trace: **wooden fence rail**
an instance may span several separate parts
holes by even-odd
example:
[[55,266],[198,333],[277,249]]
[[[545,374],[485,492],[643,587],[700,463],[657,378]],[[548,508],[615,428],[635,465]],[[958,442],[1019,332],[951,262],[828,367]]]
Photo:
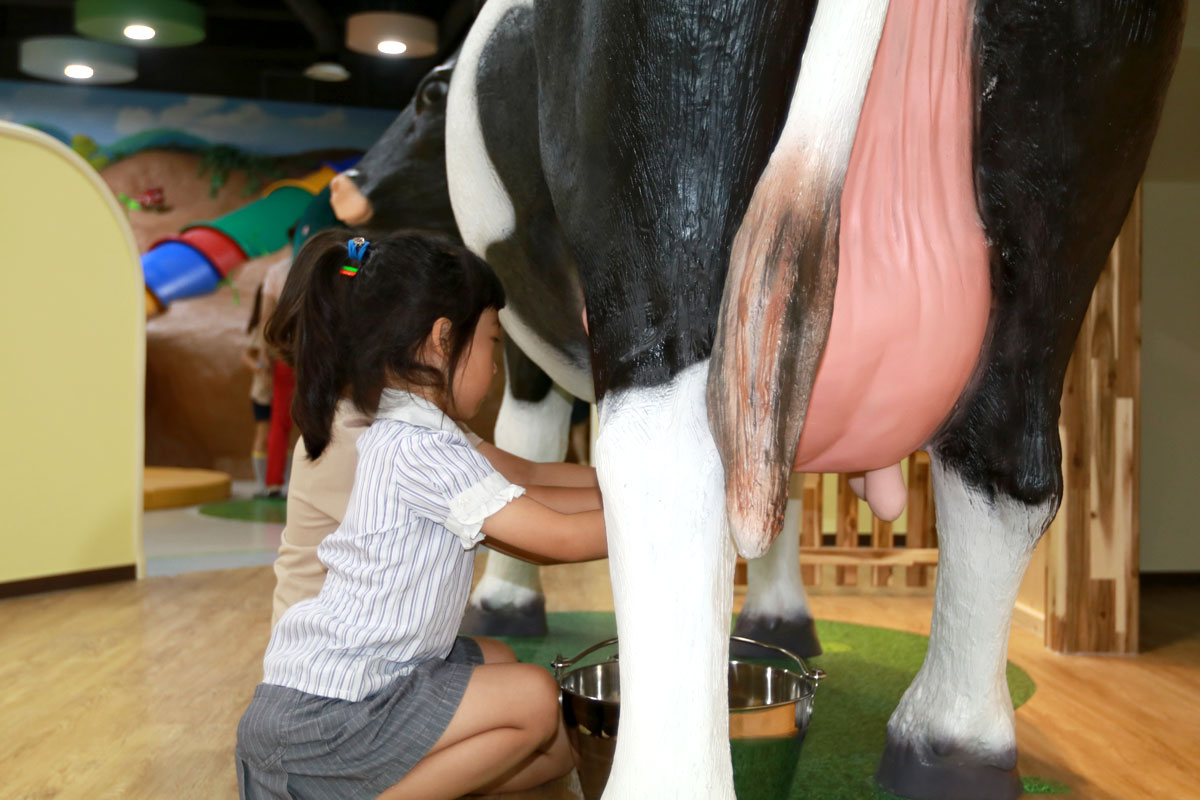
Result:
[[[929,459],[925,452],[916,452],[906,462],[908,497],[906,513],[893,524],[871,516],[868,507],[853,493],[846,475],[824,474],[798,474],[792,477],[791,497],[801,500],[803,509],[799,531],[785,531],[780,535],[798,535],[800,539],[800,558],[803,581],[807,587],[827,585],[878,588],[903,586],[932,588],[931,569],[937,565],[937,541]],[[869,568],[869,581],[860,585],[860,570],[863,566]],[[745,583],[745,569],[740,559],[736,582]],[[832,514],[826,514],[826,507],[833,496]],[[870,517],[869,531],[859,522]]]

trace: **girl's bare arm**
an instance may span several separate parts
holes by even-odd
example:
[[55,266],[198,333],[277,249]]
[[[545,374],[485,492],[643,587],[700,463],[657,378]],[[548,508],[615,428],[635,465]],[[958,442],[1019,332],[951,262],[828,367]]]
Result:
[[498,448],[488,442],[481,442],[476,449],[510,482],[524,486],[534,485],[568,487],[597,487],[596,472],[594,468],[577,464],[554,462],[543,463],[530,461]]
[[608,556],[603,512],[597,509],[568,513],[557,511],[528,496],[521,496],[484,521],[482,529],[487,538],[485,544],[489,547],[535,564],[567,563],[599,559]]
[[569,514],[602,509],[602,501],[599,489],[592,487],[574,487],[534,485],[527,485],[526,494],[543,505],[557,512]]

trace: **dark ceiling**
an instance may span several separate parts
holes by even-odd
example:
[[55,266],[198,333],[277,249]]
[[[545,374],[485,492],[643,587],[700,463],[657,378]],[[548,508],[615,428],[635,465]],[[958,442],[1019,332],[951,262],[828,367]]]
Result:
[[[196,45],[177,48],[138,48],[138,79],[115,87],[283,101],[399,109],[406,104],[420,78],[459,45],[483,0],[410,0],[406,2],[370,2],[362,0],[200,0],[206,14],[206,40]],[[346,17],[358,11],[389,9],[424,15],[440,22],[440,54],[427,60],[362,56],[344,49],[344,26]],[[73,0],[0,0],[0,79],[37,81],[19,71],[18,54],[20,41],[31,36],[73,35]],[[352,74],[349,80],[339,83],[324,83],[303,77],[303,69],[331,49]]]

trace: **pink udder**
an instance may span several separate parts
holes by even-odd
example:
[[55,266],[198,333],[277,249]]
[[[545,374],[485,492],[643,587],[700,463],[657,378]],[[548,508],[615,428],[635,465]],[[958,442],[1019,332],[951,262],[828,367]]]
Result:
[[974,199],[971,142],[973,103],[970,80],[969,21],[964,0],[892,0],[865,100],[843,193],[839,271],[830,336],[814,387],[794,468],[800,472],[866,472],[893,465],[923,445],[953,407],[975,366],[983,341],[991,299],[987,250]]

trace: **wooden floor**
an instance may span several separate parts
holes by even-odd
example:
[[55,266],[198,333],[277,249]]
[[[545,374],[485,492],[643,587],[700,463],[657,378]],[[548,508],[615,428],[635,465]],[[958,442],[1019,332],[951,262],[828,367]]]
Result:
[[[236,797],[232,757],[235,725],[261,674],[261,656],[267,640],[273,577],[268,567],[184,575],[0,602],[0,798],[214,799]],[[1109,800],[1200,798],[1200,587],[1148,589],[1143,597],[1145,653],[1135,658],[1064,657],[1044,651],[1037,636],[1015,629],[1009,655],[1037,681],[1037,692],[1016,715],[1022,772],[1063,782],[1075,789],[1070,797]],[[817,594],[811,600],[818,617],[927,633],[931,602],[929,596]],[[550,610],[612,609],[605,563],[550,569],[545,580]],[[525,799],[570,797],[563,785],[522,795]]]

